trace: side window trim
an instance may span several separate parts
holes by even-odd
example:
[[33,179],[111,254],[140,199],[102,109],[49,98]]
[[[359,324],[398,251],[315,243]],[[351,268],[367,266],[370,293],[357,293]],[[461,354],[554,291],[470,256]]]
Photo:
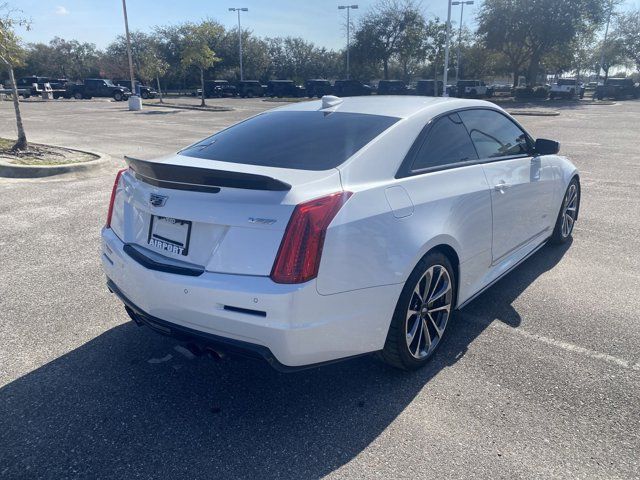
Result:
[[[494,157],[480,158],[463,162],[459,162],[438,166],[414,170],[411,168],[415,160],[415,156],[429,136],[428,135],[436,121],[451,114],[471,110],[487,110],[495,112],[501,115],[511,122],[526,135],[528,147],[531,149],[533,144],[533,139],[529,134],[518,122],[496,109],[489,107],[475,107],[466,107],[448,111],[430,119],[420,132],[414,141],[402,162],[394,178],[399,179],[445,170],[480,164],[491,163],[521,158],[525,158],[533,156],[533,152],[531,150],[525,154],[502,156],[504,157]],[[468,135],[469,133],[468,128],[460,116]],[[470,139],[471,143],[477,152],[474,142]]]

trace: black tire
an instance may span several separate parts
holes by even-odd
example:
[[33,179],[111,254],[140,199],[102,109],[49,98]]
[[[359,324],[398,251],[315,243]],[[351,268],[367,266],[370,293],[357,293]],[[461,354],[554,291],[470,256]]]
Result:
[[123,100],[123,94],[120,92],[114,92],[113,97],[115,101],[119,101],[118,102]]
[[77,100],[79,100],[83,99],[83,94],[81,92],[77,92],[74,94],[74,98]]
[[[415,370],[425,365],[439,346],[446,331],[446,327],[454,315],[457,290],[455,271],[448,258],[442,253],[438,251],[433,251],[424,256],[416,266],[407,280],[398,300],[391,322],[383,350],[379,354],[380,358],[388,364],[394,367],[405,370]],[[431,303],[432,308],[443,308],[435,302],[448,302],[449,310],[435,313],[437,320],[430,321],[431,316],[425,317],[425,306]],[[424,333],[425,324],[429,335],[429,348],[425,351],[420,350],[422,336],[418,337],[415,344],[416,336]],[[444,294],[432,302],[423,303],[417,290],[421,290],[421,285],[424,285],[424,297],[429,298],[442,290]],[[413,339],[408,341],[411,324],[421,330],[414,329]],[[432,274],[428,285],[426,274],[431,270]],[[440,277],[441,269],[445,269],[447,276]],[[416,311],[414,315],[409,316],[409,309]],[[435,285],[431,285],[433,277],[437,278]],[[439,325],[441,331],[436,330],[434,323]],[[417,350],[413,354],[410,348]],[[424,347],[427,347],[425,335],[425,343]]]
[[[569,184],[563,198],[557,218],[553,233],[550,240],[554,244],[559,245],[568,242],[571,237],[575,223],[578,218],[581,196],[580,185],[577,177],[574,177]],[[566,221],[570,223],[570,227],[568,230],[564,229],[566,215],[570,215],[571,219]],[[572,202],[570,193],[575,188],[575,204],[571,207],[569,207]]]
[[142,99],[149,99],[150,97],[149,93],[145,91],[141,92],[141,95]]

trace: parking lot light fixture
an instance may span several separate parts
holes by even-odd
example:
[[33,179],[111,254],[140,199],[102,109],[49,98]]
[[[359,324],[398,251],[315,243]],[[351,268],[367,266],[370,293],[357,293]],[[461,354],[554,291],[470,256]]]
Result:
[[141,109],[141,104],[136,96],[136,92],[134,72],[131,49],[130,33],[129,32],[127,11],[126,4],[126,0],[122,0],[125,28],[127,49],[129,68],[131,87],[131,98],[129,102],[129,110],[133,110],[136,111]]
[[350,9],[358,9],[358,4],[352,5],[339,5],[338,8],[340,10],[345,10],[346,8],[347,14],[347,39],[346,60],[346,78],[349,79],[350,77]]
[[451,0],[447,0],[448,6],[446,29],[445,52],[444,66],[443,77],[443,87],[442,96],[444,97],[448,96],[447,89],[448,74],[449,62],[450,44],[451,22],[451,11],[452,5]]
[[242,81],[244,80],[243,73],[243,65],[242,40],[241,25],[241,21],[240,12],[248,12],[248,8],[244,7],[230,7],[228,10],[232,12],[237,12],[238,22],[238,36],[239,54],[240,80]]
[[459,30],[457,50],[456,67],[456,81],[460,80],[459,79],[460,55],[461,55],[461,41],[463,21],[463,14],[465,5],[473,5],[475,1],[471,0],[466,1],[454,1],[450,4],[454,6],[461,5],[460,17]]

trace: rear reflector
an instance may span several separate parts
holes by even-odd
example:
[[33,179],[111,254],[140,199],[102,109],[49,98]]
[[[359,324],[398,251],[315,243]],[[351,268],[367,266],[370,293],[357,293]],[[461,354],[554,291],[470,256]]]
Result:
[[113,212],[114,204],[118,186],[121,176],[127,169],[122,169],[117,172],[113,186],[110,199],[106,223],[105,227],[110,229]]
[[296,206],[287,227],[271,273],[271,279],[277,283],[303,283],[316,277],[318,273],[324,240],[327,228],[340,209],[353,193],[350,192],[340,192],[303,203]]

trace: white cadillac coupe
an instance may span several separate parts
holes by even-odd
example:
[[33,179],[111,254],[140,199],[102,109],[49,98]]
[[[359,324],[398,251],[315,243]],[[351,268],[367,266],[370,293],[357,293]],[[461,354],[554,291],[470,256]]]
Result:
[[574,164],[558,154],[558,142],[533,138],[511,117],[496,105],[484,101],[403,96],[339,98],[328,96],[321,100],[289,105],[254,116],[167,157],[151,160],[127,158],[128,168],[117,173],[102,238],[102,259],[109,289],[120,297],[132,319],[157,331],[212,349],[261,357],[280,370],[292,370],[376,351],[392,366],[410,370],[424,365],[441,342],[453,314],[550,240],[557,244],[569,240],[580,208],[580,180]]

